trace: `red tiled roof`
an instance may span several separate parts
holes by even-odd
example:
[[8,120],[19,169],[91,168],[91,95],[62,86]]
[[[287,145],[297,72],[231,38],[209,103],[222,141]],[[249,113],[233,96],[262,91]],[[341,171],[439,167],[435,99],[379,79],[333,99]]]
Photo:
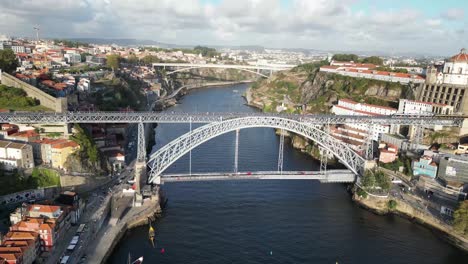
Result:
[[10,136],[14,137],[35,137],[40,135],[38,134],[33,130],[25,130],[27,131],[22,131],[15,133]]
[[464,49],[462,49],[459,54],[452,56],[450,59],[451,62],[468,62],[468,54],[466,54],[466,50]]
[[75,142],[73,141],[65,141],[67,142],[63,142],[52,145],[52,148],[57,149],[61,149],[69,147],[73,147],[72,148],[80,146]]
[[60,210],[60,206],[44,205],[36,204],[32,204],[28,206],[28,211],[41,212],[48,213],[52,213],[58,210]]

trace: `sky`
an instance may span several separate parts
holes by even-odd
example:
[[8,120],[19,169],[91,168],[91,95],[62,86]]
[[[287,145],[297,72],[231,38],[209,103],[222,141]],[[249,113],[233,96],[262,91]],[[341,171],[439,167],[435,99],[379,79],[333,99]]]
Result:
[[226,46],[249,45],[259,45],[271,48],[302,48],[324,50],[383,52],[395,54],[412,52],[445,56],[456,54],[463,47],[468,47],[468,0],[0,0],[0,34],[23,37],[35,37],[34,27],[40,26],[40,36],[51,38],[129,38],[154,40],[166,43],[186,45],[221,45]]

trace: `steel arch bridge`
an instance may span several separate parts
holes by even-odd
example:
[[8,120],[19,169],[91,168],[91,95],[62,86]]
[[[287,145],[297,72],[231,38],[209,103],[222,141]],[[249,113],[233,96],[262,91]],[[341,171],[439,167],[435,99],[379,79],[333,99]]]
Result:
[[175,70],[167,73],[167,75],[183,71],[187,71],[192,69],[207,68],[235,69],[252,73],[256,74],[263,77],[268,78],[268,76],[260,72],[260,70],[265,70],[270,72],[270,75],[275,71],[287,70],[293,68],[298,65],[245,65],[223,64],[205,64],[197,63],[199,64],[183,63],[153,63],[153,67],[174,67],[179,68]]
[[267,116],[251,116],[231,119],[223,121],[210,123],[185,134],[169,143],[151,155],[147,163],[150,169],[150,174],[147,182],[161,184],[161,173],[177,160],[190,151],[203,143],[223,134],[234,131],[246,128],[264,127],[282,129],[301,135],[315,142],[320,145],[335,156],[352,172],[356,175],[359,175],[365,164],[365,160],[345,144],[313,125],[298,121],[281,117]]

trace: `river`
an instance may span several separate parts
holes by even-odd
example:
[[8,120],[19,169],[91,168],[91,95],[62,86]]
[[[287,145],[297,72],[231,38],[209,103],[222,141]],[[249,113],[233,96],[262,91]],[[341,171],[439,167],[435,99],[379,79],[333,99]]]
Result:
[[[148,226],[130,230],[115,249],[107,263],[126,263],[130,251],[134,259],[144,255],[144,263],[170,264],[175,263],[253,263],[426,263],[464,263],[468,255],[445,242],[428,229],[396,216],[379,216],[360,208],[352,202],[343,184],[324,184],[314,181],[225,181],[219,182],[172,183],[162,186],[169,200],[161,219],[155,221],[157,245],[154,249],[147,239]],[[242,96],[248,85],[234,85],[234,86],[194,90],[180,100],[179,104],[165,111],[172,112],[252,112],[259,111],[246,106]],[[239,171],[276,170],[277,166],[279,138],[275,134],[273,129],[256,128],[241,130],[239,148]],[[192,172],[233,171],[235,134],[229,133],[204,143],[192,152]],[[285,143],[284,154],[284,170],[318,170],[318,163]],[[157,149],[190,129],[187,124],[160,124],[156,130]],[[169,172],[189,172],[189,158],[187,154],[166,171]]]

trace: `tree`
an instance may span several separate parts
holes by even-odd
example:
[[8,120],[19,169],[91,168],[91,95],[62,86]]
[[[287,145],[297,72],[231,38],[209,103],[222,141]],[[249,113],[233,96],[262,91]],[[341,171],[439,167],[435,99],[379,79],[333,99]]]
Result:
[[361,182],[363,187],[370,188],[368,187],[373,187],[375,185],[376,181],[374,174],[369,170],[367,170],[362,178]]
[[369,63],[377,65],[383,65],[383,59],[379,58],[381,57],[375,56],[371,56],[366,58],[365,58],[361,61],[364,63]]
[[19,63],[12,49],[5,49],[4,50],[0,50],[0,68],[2,71],[10,73],[16,70],[16,69],[19,65]]
[[135,54],[132,54],[128,56],[127,61],[130,64],[136,64],[140,61],[139,60]]
[[387,207],[391,210],[392,210],[396,209],[397,205],[397,202],[396,201],[392,199],[393,200],[389,200],[387,204]]
[[376,171],[374,174],[375,179],[378,186],[380,186],[384,191],[389,190],[391,186],[391,182],[390,178],[385,175],[382,171]]
[[357,62],[359,59],[359,57],[357,55],[353,54],[335,54],[332,58],[332,60],[341,61],[353,61]]
[[81,62],[86,62],[86,58],[87,56],[91,56],[92,54],[85,52],[80,54],[81,58]]
[[115,54],[112,54],[107,56],[107,66],[113,70],[111,71],[114,71],[119,68],[120,60],[121,59],[119,55]]
[[468,200],[466,200],[461,203],[460,204],[459,208],[454,212],[454,217],[453,226],[456,232],[457,232],[463,235],[467,235],[468,233]]

